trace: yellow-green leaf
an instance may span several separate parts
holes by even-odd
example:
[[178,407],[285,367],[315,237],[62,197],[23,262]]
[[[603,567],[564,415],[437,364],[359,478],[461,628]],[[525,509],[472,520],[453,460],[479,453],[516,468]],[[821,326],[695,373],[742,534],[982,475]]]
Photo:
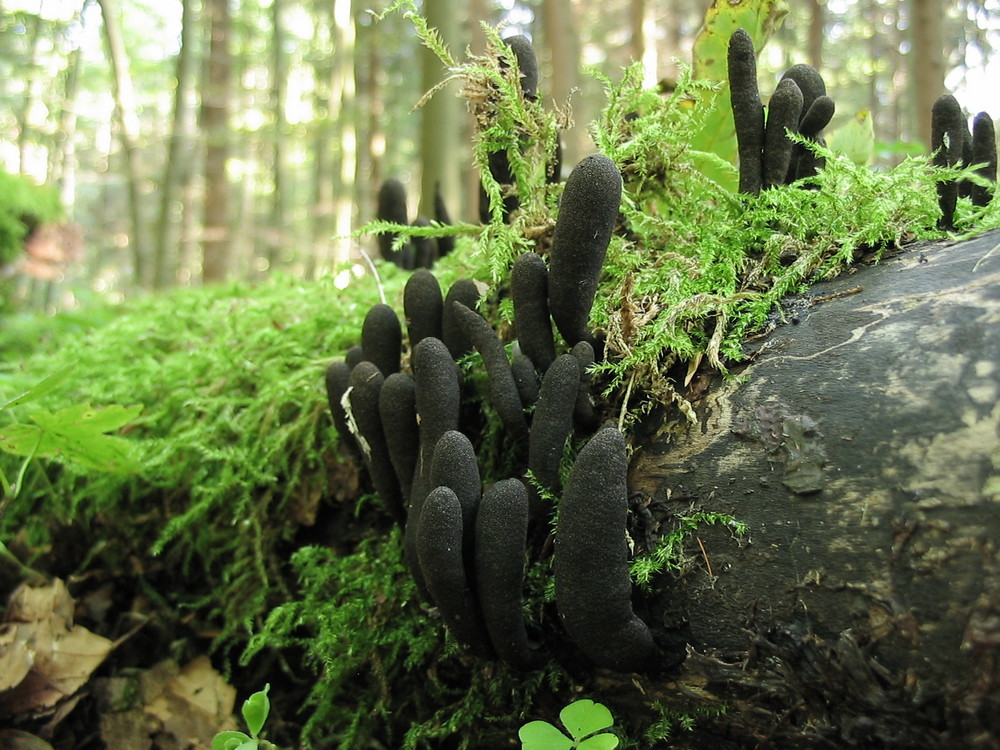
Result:
[[[691,145],[694,150],[714,153],[730,164],[736,163],[737,146],[729,95],[727,61],[729,38],[736,29],[743,28],[750,34],[758,54],[788,11],[786,0],[714,0],[706,15],[704,24],[694,43],[692,66],[695,79],[720,82],[723,86],[712,95],[706,95],[699,106],[710,108],[705,118],[705,127]],[[708,176],[735,192],[738,184],[738,176],[735,171],[722,168],[706,160],[704,166]],[[762,92],[762,97],[765,101],[770,92]]]

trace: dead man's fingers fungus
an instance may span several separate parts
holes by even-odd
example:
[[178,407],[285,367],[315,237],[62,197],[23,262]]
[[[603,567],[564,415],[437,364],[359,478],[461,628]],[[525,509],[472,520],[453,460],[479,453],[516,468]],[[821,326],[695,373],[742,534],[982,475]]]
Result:
[[394,373],[385,379],[379,399],[379,410],[389,456],[405,502],[410,497],[414,475],[419,455],[419,432],[416,414],[416,386],[412,377],[405,373]]
[[426,269],[416,269],[404,285],[403,306],[409,342],[411,349],[425,337],[442,338],[443,297],[439,283],[434,275]]
[[614,161],[601,154],[594,154],[581,160],[568,177],[561,197],[553,235],[548,282],[549,309],[557,328],[569,346],[591,338],[588,322],[610,239],[618,218],[622,192],[622,177]]
[[754,195],[760,192],[762,181],[762,159],[765,123],[763,106],[759,94],[757,79],[756,54],[752,38],[745,29],[739,28],[730,37],[727,58],[731,103],[737,140],[739,160],[739,192]]
[[373,306],[368,312],[363,323],[361,337],[362,347],[366,360],[376,364],[384,378],[400,370],[402,334],[399,320],[393,308],[388,305],[379,303]]
[[358,430],[357,438],[375,490],[393,517],[401,524],[405,521],[404,504],[399,484],[391,462],[381,420],[379,405],[384,379],[376,364],[366,361],[359,364],[351,371],[349,397],[351,416]]
[[475,520],[475,581],[482,615],[492,644],[500,659],[517,669],[528,670],[536,666],[539,660],[529,643],[525,626],[522,601],[528,517],[528,493],[523,483],[516,479],[506,479],[493,484],[483,495]]
[[443,434],[436,444],[433,454],[430,475],[430,485],[434,487],[445,486],[454,491],[461,507],[464,533],[463,542],[466,565],[471,571],[475,528],[475,518],[482,494],[482,487],[478,465],[474,447],[468,437],[458,430],[449,430]]
[[[955,97],[950,94],[944,94],[937,99],[932,107],[931,120],[931,144],[933,165],[941,167],[953,167],[961,163],[964,137],[967,127],[961,107]],[[937,190],[941,214],[940,225],[944,230],[954,230],[954,214],[957,202],[959,187],[955,180],[937,181]]]
[[803,95],[795,81],[789,78],[780,81],[769,102],[764,138],[762,185],[766,188],[784,184],[791,162],[794,144],[787,136],[786,131],[797,132],[799,120],[803,104]]
[[528,437],[528,431],[520,396],[510,366],[504,346],[490,324],[478,313],[459,302],[455,302],[453,311],[467,338],[481,356],[487,372],[489,387],[489,399],[501,421],[514,439],[520,444]]
[[514,325],[521,350],[533,363],[538,372],[544,373],[555,358],[555,346],[549,310],[548,293],[548,270],[544,260],[535,252],[525,252],[516,259],[511,269],[511,294],[514,311]]
[[458,498],[449,487],[437,487],[430,492],[424,504],[416,544],[420,568],[428,591],[445,624],[456,640],[476,656],[491,658],[493,653],[477,601],[469,582],[464,565],[462,544],[463,536],[462,510]]
[[580,452],[572,469],[560,502],[555,539],[555,594],[559,616],[571,640],[597,665],[622,672],[645,671],[655,667],[656,650],[648,627],[633,613],[626,533],[628,502],[626,481],[627,459],[624,437],[615,427],[600,429]]
[[997,149],[994,122],[988,113],[981,112],[974,117],[972,137],[972,150],[971,163],[976,164],[982,164],[979,170],[980,175],[994,184],[993,189],[973,184],[971,198],[974,206],[985,206],[989,204],[993,194],[997,177]]

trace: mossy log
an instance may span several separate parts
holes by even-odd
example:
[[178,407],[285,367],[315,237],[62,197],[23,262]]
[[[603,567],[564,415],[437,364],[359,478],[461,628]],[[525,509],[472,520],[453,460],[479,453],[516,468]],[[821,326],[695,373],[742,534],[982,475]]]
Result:
[[967,241],[916,244],[882,261],[819,284],[785,307],[785,321],[750,345],[751,357],[728,378],[690,385],[696,421],[669,415],[636,440],[629,491],[650,500],[651,521],[698,510],[731,514],[749,528],[741,540],[722,527],[702,526],[687,541],[688,560],[678,575],[661,577],[641,612],[661,643],[686,641],[686,656],[680,666],[643,679],[638,693],[629,677],[607,675],[608,696],[632,692],[640,710],[656,701],[725,711],[701,722],[689,741],[680,736],[671,747],[866,748],[994,748],[1000,746],[1000,263],[1000,231]]

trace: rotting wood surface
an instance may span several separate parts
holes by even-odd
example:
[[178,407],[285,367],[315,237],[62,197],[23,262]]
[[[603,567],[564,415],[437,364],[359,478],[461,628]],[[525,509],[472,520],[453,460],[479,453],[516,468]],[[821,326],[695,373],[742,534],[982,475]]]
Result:
[[728,380],[713,383],[694,405],[698,423],[669,418],[641,446],[631,465],[630,490],[652,497],[653,507],[681,513],[690,508],[731,514],[750,528],[742,543],[721,527],[703,527],[691,542],[693,563],[682,575],[662,580],[644,615],[664,640],[685,638],[688,652],[680,668],[643,682],[640,701],[727,707],[725,715],[699,725],[723,747],[814,748],[1000,748],[1000,230],[968,241],[914,244],[892,257],[819,285],[786,307],[787,322],[753,344],[753,357]]

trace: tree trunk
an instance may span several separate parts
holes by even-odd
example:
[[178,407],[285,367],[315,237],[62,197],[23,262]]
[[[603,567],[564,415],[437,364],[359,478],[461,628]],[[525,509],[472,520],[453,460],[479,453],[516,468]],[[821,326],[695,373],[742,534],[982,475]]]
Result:
[[916,124],[915,133],[928,149],[931,142],[931,109],[936,99],[944,93],[945,64],[943,48],[945,15],[942,0],[911,0],[910,6],[911,42],[911,54],[913,74],[913,100],[915,107],[913,117]]
[[642,684],[641,698],[627,679],[612,681],[647,706],[656,700],[685,708],[725,709],[725,713],[699,723],[700,730],[733,743],[690,746],[802,748],[996,748],[1000,729],[1000,416],[997,374],[1000,370],[1000,256],[996,252],[1000,230],[969,242],[918,245],[877,265],[819,285],[784,309],[789,322],[754,343],[749,364],[736,369],[730,379],[691,385],[696,421],[666,418],[646,437],[633,460],[629,485],[663,523],[694,510],[730,514],[749,528],[741,540],[719,526],[701,526],[688,540],[683,570],[636,604],[680,666]]
[[333,36],[335,57],[331,81],[332,101],[338,109],[334,121],[338,153],[333,200],[333,226],[334,230],[332,268],[349,261],[351,249],[350,235],[354,216],[354,194],[357,160],[356,97],[355,72],[355,45],[356,41],[354,12],[352,0],[336,0],[333,9]]
[[153,280],[154,288],[163,289],[175,282],[180,256],[178,249],[178,228],[182,223],[184,213],[189,210],[183,198],[192,175],[194,158],[195,92],[198,58],[196,44],[198,21],[194,0],[183,0],[182,13],[181,45],[176,62],[175,77],[176,84],[171,129],[165,170],[160,186],[160,203],[157,230]]
[[125,44],[120,21],[121,13],[115,0],[97,0],[101,10],[104,23],[105,35],[114,81],[114,98],[126,171],[130,227],[130,241],[136,281],[143,287],[149,287],[152,281],[147,261],[148,248],[142,214],[141,184],[142,178],[138,156],[140,126]]
[[[447,88],[437,92],[422,108],[421,133],[421,178],[419,202],[419,213],[428,218],[433,218],[435,188],[439,185],[447,206],[459,205],[460,165],[469,160],[456,149],[462,142],[461,119],[461,102],[454,89]],[[448,0],[425,0],[424,13],[430,26],[436,29],[453,54],[465,48],[459,41],[460,15]],[[421,84],[425,92],[438,85],[447,74],[440,60],[429,50],[421,48]]]
[[633,61],[641,61],[644,67],[643,85],[648,88],[654,88],[659,81],[656,30],[656,17],[651,3],[647,0],[630,0],[630,39],[631,43],[630,56]]
[[232,61],[229,46],[231,31],[231,17],[227,0],[206,0],[203,8],[208,24],[210,40],[207,74],[202,84],[201,128],[206,140],[204,171],[205,177],[202,250],[203,254],[202,281],[208,283],[226,279],[232,246],[230,196],[227,166],[230,150],[229,116],[232,94]]
[[[570,100],[571,94],[579,85],[579,41],[575,10],[570,0],[542,0],[542,23],[544,44],[539,51],[543,57],[539,62],[543,65],[546,48],[548,52],[549,79],[547,83],[548,94],[545,106],[552,106],[552,100],[558,107],[564,107]],[[563,147],[563,161],[570,169],[589,151],[587,134],[581,124],[591,120],[584,108],[583,97],[577,96],[573,102],[574,120],[578,125],[565,133]]]
[[823,46],[825,35],[825,16],[826,4],[825,0],[810,0],[810,12],[808,46],[808,52],[809,64],[818,70],[822,69]]
[[27,16],[28,20],[25,25],[25,35],[29,38],[28,47],[28,55],[25,67],[24,80],[24,99],[17,115],[18,128],[17,139],[18,165],[18,173],[22,175],[28,174],[28,159],[29,145],[34,128],[30,121],[37,95],[38,69],[38,52],[40,39],[41,19],[40,14],[32,14]]
[[272,0],[271,17],[273,34],[270,42],[272,58],[272,80],[270,93],[271,107],[274,118],[271,142],[272,158],[272,187],[269,224],[266,233],[266,259],[269,270],[280,267],[290,254],[294,234],[288,226],[291,187],[287,162],[288,121],[286,111],[286,89],[289,70],[288,57],[285,48],[287,35],[284,18],[285,0]]

